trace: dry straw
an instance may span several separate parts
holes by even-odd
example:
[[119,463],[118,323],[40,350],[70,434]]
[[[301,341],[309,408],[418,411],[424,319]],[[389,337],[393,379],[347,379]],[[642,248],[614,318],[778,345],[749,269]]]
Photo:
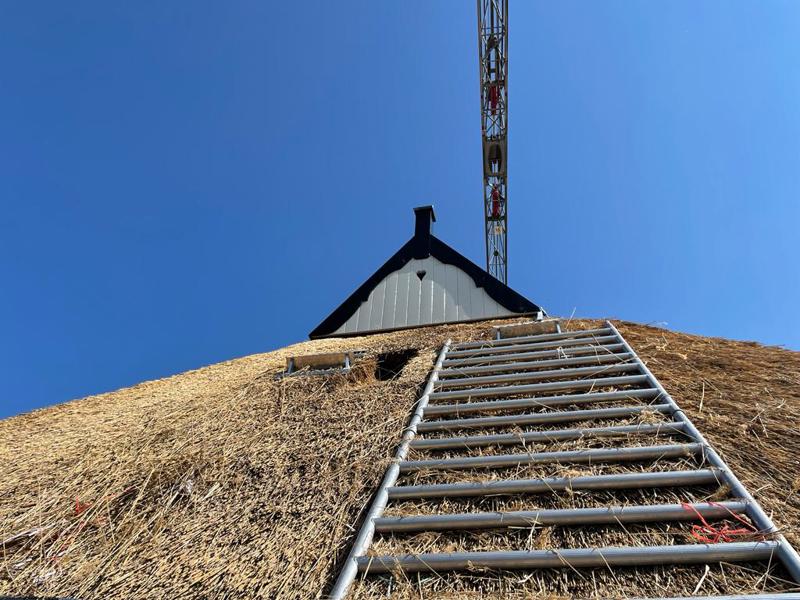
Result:
[[[377,485],[441,343],[449,336],[459,341],[489,335],[489,323],[419,329],[357,338],[307,342],[273,352],[247,357],[1,421],[0,430],[0,593],[85,598],[324,598],[354,535],[363,509]],[[800,432],[800,354],[755,344],[690,336],[623,322],[619,327],[630,342],[795,544],[800,542],[794,528],[800,523]],[[356,587],[356,596],[411,598],[432,594],[447,598],[595,596],[600,597],[673,593],[716,593],[786,589],[778,569],[765,579],[753,565],[722,565],[706,571],[693,567],[538,573],[483,573],[370,580]],[[559,545],[686,543],[686,525],[586,529],[571,533],[552,528],[466,534],[423,534],[404,539],[383,538],[376,542],[375,551],[446,549],[550,548]],[[275,378],[289,355],[357,349],[369,352],[359,368],[346,376]],[[648,501],[648,492],[630,492],[616,496],[492,499],[472,503],[430,504],[427,511],[579,506],[611,501]],[[419,352],[396,377],[384,381],[374,377],[377,354],[410,348]],[[594,466],[571,471],[555,466],[550,473],[595,472],[609,467]],[[692,498],[712,497],[718,490],[698,490]],[[571,327],[590,328],[598,322],[574,321]],[[412,508],[397,504],[389,509],[400,514]]]

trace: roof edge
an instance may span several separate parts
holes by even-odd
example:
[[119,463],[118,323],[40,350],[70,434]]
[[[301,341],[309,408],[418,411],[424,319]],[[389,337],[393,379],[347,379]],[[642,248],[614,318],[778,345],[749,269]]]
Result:
[[356,337],[388,333],[404,330],[417,329],[432,327],[440,327],[450,325],[458,325],[472,323],[517,319],[521,317],[532,317],[537,315],[538,311],[534,312],[516,313],[512,315],[502,316],[483,317],[471,319],[465,319],[453,321],[428,323],[415,325],[408,325],[400,327],[387,328],[340,333],[333,332],[328,334],[313,336],[309,334],[309,339],[313,340],[322,339],[334,339]]

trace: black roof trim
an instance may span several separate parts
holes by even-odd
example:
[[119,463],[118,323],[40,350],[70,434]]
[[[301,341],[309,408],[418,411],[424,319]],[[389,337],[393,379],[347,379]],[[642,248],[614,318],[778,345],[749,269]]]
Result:
[[[430,233],[430,220],[436,220],[431,207],[421,207],[415,210],[417,221],[414,236],[407,242],[338,307],[309,334],[310,339],[330,336],[350,318],[380,282],[391,273],[400,269],[412,259],[424,259],[431,256],[446,264],[452,265],[462,270],[470,276],[478,288],[484,289],[489,296],[509,311],[522,314],[536,313],[542,309],[525,298]],[[423,219],[429,219],[425,227]],[[358,332],[364,334],[370,332]]]

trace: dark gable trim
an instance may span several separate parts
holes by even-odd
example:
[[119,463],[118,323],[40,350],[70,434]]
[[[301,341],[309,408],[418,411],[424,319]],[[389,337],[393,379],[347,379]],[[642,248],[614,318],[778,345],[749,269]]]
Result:
[[[420,233],[419,227],[416,234],[397,252],[308,335],[312,339],[330,336],[354,313],[381,281],[391,273],[400,269],[412,259],[422,259],[432,256],[444,263],[452,265],[462,270],[470,276],[478,287],[484,289],[488,295],[509,311],[522,314],[535,313],[542,309],[493,277],[474,263],[443,242],[429,233]],[[367,331],[357,333],[363,335],[376,332]]]
[[410,248],[416,238],[412,238],[382,266],[372,275],[352,294],[310,333],[308,338],[313,339],[330,335],[338,329],[359,307],[369,296],[373,289],[389,274],[401,268],[413,257]]
[[431,236],[431,250],[430,254],[442,262],[455,266],[467,273],[479,288],[483,288],[491,298],[510,311],[520,313],[529,313],[541,311],[542,309],[494,277],[438,238]]

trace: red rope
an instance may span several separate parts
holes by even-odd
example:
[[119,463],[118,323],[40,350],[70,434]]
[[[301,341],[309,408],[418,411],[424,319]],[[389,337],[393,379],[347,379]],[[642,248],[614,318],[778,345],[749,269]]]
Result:
[[693,524],[691,534],[694,538],[702,543],[711,544],[734,541],[737,536],[742,536],[757,535],[761,533],[750,523],[724,505],[716,502],[709,502],[708,504],[722,508],[728,512],[732,517],[745,526],[743,527],[733,527],[727,524],[720,527],[716,527],[708,523],[699,511],[691,504],[685,502],[681,504],[684,509],[694,512],[703,525]]
[[79,497],[75,497],[75,515],[79,515],[88,509],[93,505],[90,503],[82,503],[79,499]]
[[[130,495],[137,490],[135,487],[131,486],[120,493],[114,496],[107,495],[102,498],[100,502],[106,502],[111,503],[122,499]],[[79,515],[93,506],[93,503],[84,503],[80,501],[79,497],[75,497],[75,516]]]

